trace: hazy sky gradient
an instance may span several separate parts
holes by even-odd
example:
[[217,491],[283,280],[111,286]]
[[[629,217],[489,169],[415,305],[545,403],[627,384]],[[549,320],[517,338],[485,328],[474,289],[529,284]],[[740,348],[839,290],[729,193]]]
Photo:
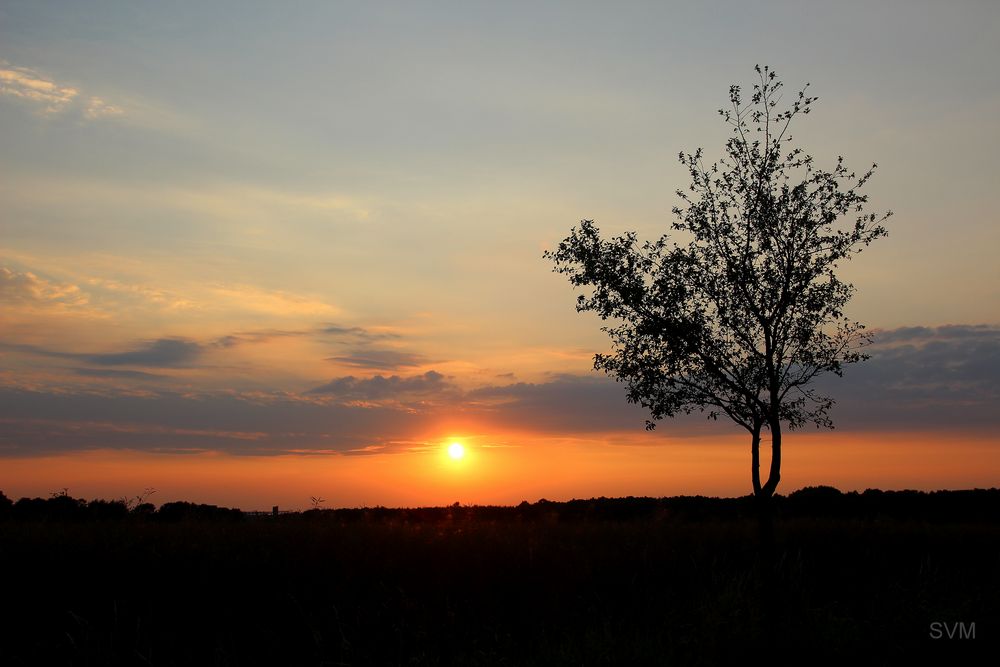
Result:
[[[889,234],[842,271],[859,289],[848,313],[882,333],[874,360],[832,384],[837,428],[856,433],[947,432],[956,443],[996,441],[1000,395],[1000,231],[995,189],[1000,179],[1000,6],[993,2],[773,3],[251,3],[5,2],[0,9],[0,453],[17,458],[107,449],[173,452],[206,450],[273,456],[292,451],[412,451],[456,434],[482,444],[575,443],[679,437],[734,431],[692,419],[663,423],[654,435],[642,434],[643,412],[624,404],[621,388],[590,371],[593,354],[608,347],[597,318],[575,314],[573,290],[540,256],[584,217],[614,234],[631,228],[650,239],[667,230],[676,190],[689,182],[676,154],[703,146],[709,159],[719,158],[728,129],[718,114],[732,82],[750,86],[755,62],[776,68],[789,96],[808,81],[819,101],[792,129],[797,142],[827,167],[841,154],[857,170],[880,164],[867,189],[873,211],[893,209]],[[19,480],[0,476],[0,489]]]

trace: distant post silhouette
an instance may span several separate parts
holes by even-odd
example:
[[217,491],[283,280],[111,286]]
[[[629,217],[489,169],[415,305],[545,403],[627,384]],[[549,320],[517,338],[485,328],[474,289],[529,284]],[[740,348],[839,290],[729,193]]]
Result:
[[[595,355],[594,366],[627,385],[627,400],[649,409],[648,430],[660,419],[699,410],[713,420],[725,415],[751,435],[751,480],[754,496],[765,500],[773,495],[780,479],[783,426],[791,430],[810,424],[833,428],[828,412],[834,401],[809,386],[816,377],[828,371],[841,376],[844,365],[868,358],[859,349],[871,341],[862,324],[847,319],[842,311],[855,289],[835,276],[838,265],[887,232],[882,224],[891,214],[862,214],[868,196],[859,193],[878,165],[857,176],[838,158],[831,172],[816,167],[812,157],[790,145],[789,125],[796,116],[809,113],[816,98],[805,95],[808,83],[785,109],[778,109],[782,84],[770,67],[755,66],[758,80],[747,104],[738,85],[730,86],[729,107],[718,112],[733,129],[722,160],[706,167],[701,149],[678,156],[693,180],[687,191],[677,190],[683,205],[674,208],[673,230],[681,234],[680,244],[666,236],[639,244],[635,231],[605,240],[592,220],[583,220],[555,250],[543,253],[574,286],[591,289],[577,298],[577,311],[591,311],[616,323],[602,328],[612,339],[613,353]],[[770,434],[771,456],[768,477],[761,483],[760,446],[764,430]]]

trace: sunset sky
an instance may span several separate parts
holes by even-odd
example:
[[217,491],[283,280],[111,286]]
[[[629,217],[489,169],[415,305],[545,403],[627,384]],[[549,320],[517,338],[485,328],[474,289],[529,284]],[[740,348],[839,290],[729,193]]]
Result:
[[[888,237],[872,244],[840,273],[859,289],[847,312],[877,333],[871,360],[821,384],[836,400],[833,431],[793,433],[786,438],[781,493],[820,483],[846,489],[991,487],[1000,482],[1000,123],[1000,5],[994,2],[623,2],[333,2],[91,3],[2,1],[0,17],[0,490],[15,499],[60,491],[87,498],[133,496],[154,486],[156,503],[182,499],[259,509],[308,507],[310,495],[326,498],[326,506],[500,503],[606,495],[749,494],[749,437],[736,427],[693,415],[644,431],[645,411],[625,403],[623,387],[591,369],[593,355],[610,347],[597,317],[574,312],[574,288],[541,257],[585,217],[610,234],[633,230],[649,240],[668,230],[677,190],[689,182],[676,154],[703,146],[709,159],[720,157],[728,129],[718,114],[732,83],[751,85],[755,62],[775,68],[790,95],[807,82],[819,101],[792,129],[796,142],[829,168],[840,154],[857,170],[880,164],[867,189],[873,211],[893,210]],[[465,444],[466,457],[452,461],[445,449],[453,440]]]

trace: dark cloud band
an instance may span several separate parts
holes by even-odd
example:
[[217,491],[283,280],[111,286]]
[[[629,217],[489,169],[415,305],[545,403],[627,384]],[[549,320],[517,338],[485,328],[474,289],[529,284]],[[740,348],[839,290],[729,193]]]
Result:
[[[642,431],[646,413],[625,401],[623,387],[602,375],[552,375],[543,382],[494,384],[463,392],[441,372],[431,371],[422,374],[335,378],[302,394],[242,395],[231,392],[210,392],[195,396],[167,390],[137,394],[85,391],[62,387],[36,391],[0,387],[0,451],[10,455],[28,455],[60,451],[113,447],[166,451],[208,449],[251,454],[311,451],[382,451],[371,448],[427,431],[457,413],[481,427],[550,435]],[[849,366],[843,378],[821,377],[817,388],[838,400],[831,415],[838,429],[857,432],[896,431],[1000,432],[1000,326],[954,326],[877,332],[869,361]],[[152,373],[108,367],[131,365],[169,367],[191,362],[202,348],[179,339],[162,339],[127,352],[98,355],[82,355],[25,351],[84,360],[101,367],[75,369],[78,374],[141,381]],[[706,422],[705,415],[694,414],[659,423],[663,435],[702,435],[735,429],[724,421]]]

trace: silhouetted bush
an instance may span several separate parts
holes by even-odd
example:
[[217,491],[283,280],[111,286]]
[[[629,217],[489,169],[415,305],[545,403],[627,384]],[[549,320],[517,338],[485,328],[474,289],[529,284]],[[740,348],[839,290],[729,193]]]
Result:
[[196,504],[184,501],[176,501],[163,504],[156,513],[156,517],[163,521],[200,520],[240,520],[244,514],[238,509],[224,508],[208,504]]
[[783,511],[788,514],[815,516],[840,516],[847,515],[850,510],[842,492],[834,487],[821,485],[812,487],[805,487],[788,495],[781,505]]
[[70,521],[86,518],[86,502],[81,499],[75,499],[65,493],[54,495],[48,499],[36,498],[21,498],[13,505],[13,514],[16,518]]
[[156,511],[156,506],[152,503],[144,502],[136,505],[131,511],[132,515],[139,517],[145,517],[152,516]]
[[95,499],[86,504],[86,513],[87,518],[97,520],[122,519],[127,517],[129,513],[127,505],[123,501],[117,500],[111,501]]

